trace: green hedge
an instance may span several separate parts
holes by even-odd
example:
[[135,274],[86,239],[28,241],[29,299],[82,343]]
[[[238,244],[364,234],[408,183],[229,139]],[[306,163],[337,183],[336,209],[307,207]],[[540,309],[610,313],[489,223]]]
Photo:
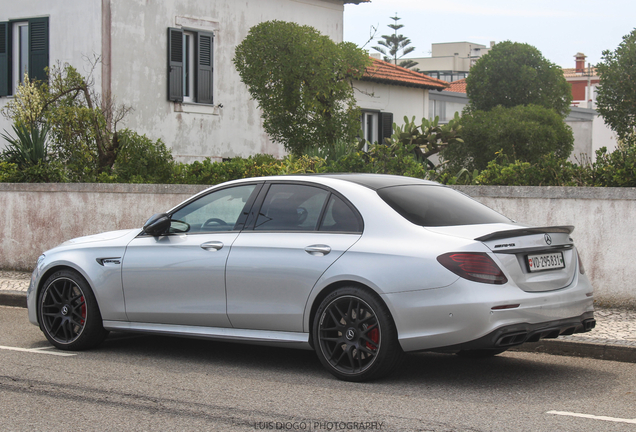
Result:
[[[245,158],[237,157],[221,162],[213,162],[209,159],[188,164],[175,162],[170,152],[160,140],[152,141],[145,136],[126,130],[120,133],[121,149],[111,172],[92,175],[92,181],[114,183],[216,184],[240,178],[290,174],[341,172],[394,174],[433,180],[448,184],[562,186],[636,187],[636,148],[630,147],[609,152],[604,148],[596,152],[595,163],[576,164],[551,154],[545,155],[533,163],[512,160],[501,152],[481,171],[431,169],[414,157],[413,149],[405,146],[372,145],[367,153],[354,148],[337,156],[287,156],[280,160],[268,155],[256,155]],[[54,159],[20,166],[5,159],[0,161],[0,182],[68,182],[81,177]]]

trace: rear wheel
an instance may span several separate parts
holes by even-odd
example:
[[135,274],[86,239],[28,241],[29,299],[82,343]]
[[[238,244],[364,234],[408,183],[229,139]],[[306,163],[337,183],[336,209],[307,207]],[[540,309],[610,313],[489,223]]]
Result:
[[313,329],[314,346],[321,363],[337,378],[348,381],[363,381],[380,378],[392,372],[398,366],[403,354],[397,338],[396,327],[385,305],[375,296],[360,288],[354,287],[339,288],[326,297],[321,303],[314,318]]
[[483,358],[487,358],[495,356],[504,352],[508,349],[506,348],[502,349],[487,349],[467,350],[463,350],[456,353],[459,356],[465,358],[471,358],[476,359]]
[[57,348],[67,350],[82,350],[96,346],[104,340],[108,333],[103,327],[102,319],[95,296],[85,279],[78,272],[71,270],[63,270],[55,273],[46,280],[38,302],[38,315],[42,330],[47,339]]

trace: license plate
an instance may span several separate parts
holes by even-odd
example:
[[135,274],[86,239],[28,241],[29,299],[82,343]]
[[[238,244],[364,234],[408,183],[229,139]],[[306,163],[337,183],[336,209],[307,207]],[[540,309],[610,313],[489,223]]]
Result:
[[534,272],[546,270],[565,268],[565,265],[562,252],[557,252],[555,253],[542,254],[532,255],[528,255],[527,260],[530,272]]

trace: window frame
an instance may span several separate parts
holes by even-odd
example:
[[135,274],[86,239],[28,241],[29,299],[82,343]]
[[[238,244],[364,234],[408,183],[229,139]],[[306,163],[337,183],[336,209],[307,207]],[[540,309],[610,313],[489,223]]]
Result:
[[[168,92],[167,97],[169,101],[176,103],[204,105],[214,105],[214,43],[215,35],[214,31],[191,28],[185,27],[168,27],[167,78]],[[186,52],[185,41],[190,36],[190,49]],[[192,85],[186,97],[186,84]]]
[[44,81],[48,80],[46,69],[49,65],[50,48],[49,25],[49,17],[37,17],[8,20],[0,22],[0,96],[14,96],[18,86],[22,81],[23,75],[20,71],[20,38],[19,31],[20,27],[27,26],[27,54],[26,62],[29,79]]
[[[264,184],[254,202],[244,226],[243,230],[258,233],[270,233],[274,232],[285,233],[305,233],[336,234],[362,234],[364,230],[364,219],[356,207],[345,197],[340,193],[327,186],[318,183],[297,181],[284,181],[276,180]],[[308,186],[326,190],[328,194],[323,205],[314,230],[255,230],[256,221],[269,191],[270,187],[277,184]],[[327,209],[332,195],[334,195],[343,201],[349,207],[356,218],[359,231],[333,231],[321,230]]]
[[172,210],[167,214],[170,216],[171,222],[174,214],[175,214],[189,205],[212,194],[225,190],[238,187],[249,186],[255,186],[244,206],[242,212],[234,226],[234,229],[223,231],[195,232],[168,233],[164,235],[204,235],[213,233],[230,232],[239,232],[245,229],[245,223],[252,210],[257,199],[260,195],[261,190],[263,186],[263,182],[244,182],[246,183],[241,183],[229,185],[228,186],[211,190],[207,193],[193,196],[192,198]]

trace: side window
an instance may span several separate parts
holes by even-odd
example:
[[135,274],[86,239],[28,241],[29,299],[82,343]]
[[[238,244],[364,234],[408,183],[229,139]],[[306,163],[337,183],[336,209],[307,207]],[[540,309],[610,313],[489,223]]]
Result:
[[323,189],[306,185],[274,184],[270,188],[264,201],[255,225],[255,230],[316,231],[318,222],[328,196],[329,192]]
[[319,231],[339,232],[362,232],[361,222],[357,214],[341,199],[335,195],[332,194],[329,200]]
[[201,233],[223,231],[232,231],[237,229],[236,225],[244,211],[245,206],[257,185],[243,185],[220,190],[206,195],[189,204],[172,214],[172,232]]
[[213,46],[214,36],[211,32],[187,31],[177,28],[168,28],[168,100],[178,102],[185,102],[207,104],[213,104]]

